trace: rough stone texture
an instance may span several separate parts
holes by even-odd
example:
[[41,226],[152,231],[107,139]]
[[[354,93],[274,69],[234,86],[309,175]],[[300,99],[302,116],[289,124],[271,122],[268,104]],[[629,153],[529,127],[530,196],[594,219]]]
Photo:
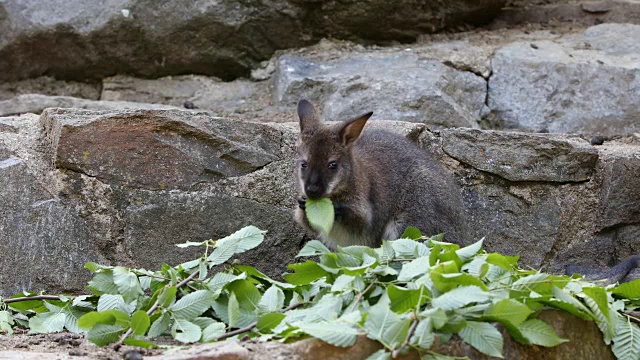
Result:
[[507,7],[502,9],[490,25],[493,30],[509,26],[539,23],[543,24],[563,22],[572,24],[576,26],[590,26],[605,23],[627,23],[640,24],[640,3],[634,0],[579,1],[547,1],[543,0],[533,6],[530,1],[515,7],[507,2]]
[[6,100],[19,95],[36,93],[44,95],[55,96],[68,96],[96,100],[100,98],[100,83],[89,83],[70,81],[62,81],[46,76],[36,78],[13,82],[4,83],[0,82],[0,100]]
[[26,113],[34,113],[38,114],[47,108],[75,108],[95,110],[139,109],[171,109],[176,107],[168,105],[149,104],[121,101],[97,101],[65,96],[51,96],[36,94],[26,94],[17,96],[11,99],[0,101],[0,116],[7,116]]
[[121,185],[151,189],[189,188],[199,183],[226,177],[243,175],[263,167],[278,158],[281,151],[278,144],[279,132],[260,124],[234,122],[219,118],[211,118],[202,113],[192,113],[184,111],[173,113],[134,111],[130,112],[97,114],[58,110],[49,110],[43,114],[44,126],[52,142],[57,142],[56,165],[60,167],[83,173],[110,183],[115,182]]
[[[209,239],[219,239],[245,226],[252,225],[268,231],[264,242],[261,246],[237,257],[243,263],[252,265],[274,276],[280,275],[286,271],[286,265],[292,261],[302,245],[303,232],[292,221],[291,206],[283,207],[227,195],[215,190],[201,190],[197,192],[133,192],[129,194],[130,204],[124,211],[124,219],[127,224],[124,235],[124,249],[127,255],[136,265],[151,269],[158,269],[163,263],[174,264],[199,257],[203,249],[178,249],[172,244],[190,241],[203,241]],[[272,178],[271,183],[280,182],[284,180]]]
[[270,82],[255,82],[243,80],[238,80],[231,82],[222,82],[215,78],[191,75],[168,77],[151,80],[120,76],[104,79],[103,83],[101,99],[115,101],[129,101],[141,103],[158,103],[183,107],[186,101],[190,101],[196,108],[212,111],[216,113],[242,113],[261,110],[271,99],[271,93],[269,88]]
[[354,54],[332,61],[316,61],[294,55],[283,55],[278,60],[275,76],[275,101],[282,106],[291,106],[301,98],[306,98],[322,107],[324,117],[328,120],[342,120],[374,110],[373,119],[390,119],[424,123],[437,127],[478,127],[477,122],[487,109],[484,103],[486,92],[486,84],[484,79],[470,72],[463,72],[447,66],[438,61],[423,59],[419,56],[405,52],[378,54]]
[[601,197],[600,201],[601,205],[598,224],[599,228],[603,229],[623,224],[640,224],[640,176],[640,153],[637,149],[637,145],[612,149],[605,147],[600,150],[600,169],[603,173],[603,182],[600,195]]
[[0,254],[0,269],[0,294],[11,295],[23,290],[40,289],[49,289],[61,291],[82,289],[88,277],[82,267],[85,262],[93,259],[101,260],[91,242],[85,241],[88,237],[88,227],[77,211],[56,194],[57,183],[49,174],[53,169],[36,150],[38,146],[38,118],[32,114],[21,117],[13,118],[3,118],[4,122],[12,123],[17,131],[6,132],[0,129]]
[[[197,112],[172,110],[126,110],[97,112],[77,109],[49,109],[37,121],[35,116],[1,119],[1,172],[12,175],[7,192],[0,190],[0,203],[12,204],[3,210],[3,220],[29,213],[33,220],[8,223],[22,226],[20,233],[10,232],[3,244],[30,244],[28,235],[44,226],[52,230],[39,235],[59,234],[54,240],[69,244],[56,246],[67,252],[56,255],[66,269],[73,260],[79,274],[67,288],[80,291],[83,283],[81,265],[87,260],[155,268],[162,263],[176,264],[196,256],[189,250],[175,250],[174,243],[222,237],[250,223],[269,231],[264,245],[239,257],[242,262],[254,265],[272,276],[280,276],[304,242],[304,233],[293,221],[291,211],[294,205],[292,162],[298,124],[269,124],[232,121]],[[456,177],[461,187],[468,221],[476,239],[485,237],[486,250],[521,256],[521,265],[561,272],[567,264],[609,266],[636,252],[640,231],[637,209],[637,174],[640,161],[640,142],[633,137],[595,147],[574,137],[460,129],[448,129],[430,133],[425,124],[377,120],[366,126],[394,130],[433,152]],[[36,268],[27,276],[11,272],[0,291],[15,290],[20,278],[43,280],[31,283],[32,290],[60,290],[60,281],[47,278],[54,270]],[[22,269],[18,260],[7,256],[0,258],[6,268]],[[34,249],[28,256],[49,256],[45,247]],[[35,191],[39,185],[48,191],[45,196]]]
[[146,359],[165,360],[249,360],[251,356],[250,352],[242,346],[236,342],[227,341],[218,343],[194,346],[186,349],[178,349],[167,351],[164,355],[145,357]]
[[0,81],[9,81],[48,74],[60,79],[96,79],[121,73],[151,77],[195,73],[217,76],[226,80],[249,75],[250,70],[272,55],[275,50],[308,45],[324,37],[346,38],[363,41],[413,41],[421,33],[432,32],[466,23],[478,24],[489,21],[504,4],[505,0],[458,0],[446,2],[369,0],[356,2],[328,1],[320,3],[313,1],[288,1],[266,2],[254,0],[245,2],[202,0],[194,2],[172,1],[158,2],[149,0],[71,1],[7,0],[0,3]]
[[589,180],[593,172],[598,156],[597,150],[585,141],[580,139],[555,138],[548,136],[507,132],[455,129],[442,131],[444,150],[448,155],[477,169],[497,175],[510,181],[576,182]]
[[579,133],[587,135],[605,135],[628,134],[640,131],[640,124],[637,120],[640,114],[640,45],[636,40],[640,35],[640,25],[620,24],[604,24],[589,28],[583,33],[556,41],[519,42],[508,45],[498,50],[492,62],[493,72],[489,82],[488,103],[497,118],[501,119],[503,127],[562,133]]

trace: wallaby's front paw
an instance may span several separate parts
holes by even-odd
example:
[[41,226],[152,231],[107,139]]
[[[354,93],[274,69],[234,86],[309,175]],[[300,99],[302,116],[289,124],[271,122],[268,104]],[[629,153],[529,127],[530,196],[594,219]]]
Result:
[[297,198],[299,208],[304,210],[306,206],[306,197],[302,196]]

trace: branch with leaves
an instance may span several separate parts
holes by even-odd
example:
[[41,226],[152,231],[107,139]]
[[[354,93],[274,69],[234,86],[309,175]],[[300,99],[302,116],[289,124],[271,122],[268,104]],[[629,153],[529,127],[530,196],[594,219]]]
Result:
[[433,355],[433,345],[447,342],[454,334],[483,353],[492,356],[502,356],[503,337],[493,324],[500,322],[517,342],[542,346],[554,346],[564,342],[549,325],[535,317],[542,307],[557,308],[596,323],[602,332],[605,343],[612,344],[613,353],[620,359],[637,359],[640,355],[640,329],[637,324],[637,309],[640,304],[640,280],[604,288],[576,277],[559,276],[517,268],[517,258],[482,251],[482,240],[465,248],[442,241],[442,235],[426,239],[415,229],[409,229],[400,240],[382,242],[382,247],[375,249],[363,246],[350,246],[331,253],[320,241],[309,241],[299,254],[300,258],[319,257],[319,261],[308,260],[288,265],[289,273],[283,275],[284,281],[275,280],[249,265],[231,265],[224,271],[209,275],[211,267],[227,262],[234,256],[257,247],[264,240],[264,232],[254,227],[247,227],[223,239],[178,245],[205,247],[203,257],[174,266],[164,265],[158,272],[89,263],[85,266],[95,274],[87,286],[91,294],[72,297],[28,293],[4,300],[0,314],[0,331],[10,333],[15,325],[28,328],[31,333],[66,331],[86,333],[89,340],[100,346],[124,344],[152,348],[155,337],[166,334],[183,343],[205,342],[247,337],[257,341],[284,340],[313,336],[335,346],[349,347],[355,343],[360,334],[380,342],[385,348],[373,355],[373,359],[389,359],[410,350]]

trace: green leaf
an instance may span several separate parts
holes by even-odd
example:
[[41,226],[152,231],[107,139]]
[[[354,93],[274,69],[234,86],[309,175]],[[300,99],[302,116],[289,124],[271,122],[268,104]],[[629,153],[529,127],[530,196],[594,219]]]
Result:
[[231,274],[222,272],[217,272],[207,284],[210,290],[213,291],[221,289],[229,283],[236,280],[240,278],[246,278],[244,277],[236,276]]
[[115,325],[122,326],[120,327],[126,328],[130,327],[130,316],[126,313],[119,310],[113,309],[109,309],[111,310],[107,310],[103,313],[108,314],[113,316],[115,320]]
[[467,321],[466,325],[458,334],[461,339],[484,354],[495,357],[503,358],[502,352],[503,344],[503,338],[499,331],[492,325],[488,323],[472,321]]
[[136,275],[128,269],[123,267],[117,267],[113,268],[113,279],[114,283],[117,287],[119,292],[124,298],[124,299],[129,301],[139,298],[137,297],[144,294]]
[[66,319],[66,315],[61,311],[53,312],[41,313],[29,319],[30,334],[45,333],[59,332],[63,331]]
[[524,337],[532,344],[548,347],[553,347],[569,340],[558,337],[552,327],[543,321],[538,319],[532,319],[526,321],[521,324],[517,325],[517,328]]
[[335,216],[333,204],[329,198],[322,198],[317,200],[311,199],[306,199],[305,212],[310,225],[314,229],[324,234],[329,234],[333,226]]
[[170,317],[168,313],[163,313],[160,317],[155,320],[152,324],[147,335],[148,338],[154,338],[159,336],[168,329],[170,322]]
[[486,262],[490,264],[498,266],[506,270],[511,271],[517,266],[517,262],[519,257],[515,256],[506,256],[496,253],[492,253],[487,256]]
[[411,339],[410,338],[410,343],[423,349],[429,349],[434,344],[435,338],[431,329],[431,322],[427,319],[425,320],[421,320],[416,327],[413,335]]
[[110,270],[106,270],[95,274],[92,280],[88,282],[88,287],[96,291],[101,294],[118,294],[119,292],[117,285],[114,283],[113,272]]
[[390,309],[389,305],[380,300],[375,306],[371,307],[365,321],[364,327],[367,332],[367,336],[372,339],[380,341],[386,347],[390,349],[394,349],[400,346],[404,341],[408,335],[408,331],[410,324],[410,320],[402,318]]
[[460,285],[465,286],[469,286],[474,285],[479,287],[484,290],[488,290],[487,286],[480,280],[472,275],[465,273],[441,273],[438,267],[431,272],[431,278],[435,286],[438,290],[442,292],[446,292],[459,286]]
[[84,267],[94,273],[100,271],[98,270],[106,269],[110,269],[114,268],[111,266],[107,266],[98,264],[94,262],[88,262],[86,263],[85,263]]
[[640,358],[640,328],[628,319],[626,321],[622,321],[616,329],[616,335],[613,339],[612,351],[618,360],[636,360]]
[[97,324],[106,324],[110,325],[115,324],[116,320],[114,314],[108,313],[92,311],[85,314],[78,319],[78,327],[80,328],[89,329],[93,327]]
[[408,226],[405,230],[400,238],[402,238],[414,240],[419,240],[422,238],[422,234],[418,228],[413,226]]
[[215,322],[216,322],[213,318],[207,317],[197,317],[189,321],[197,325],[202,329],[206,328],[206,327]]
[[367,356],[366,360],[391,360],[392,358],[391,353],[386,351],[385,349],[381,349],[371,354],[368,358]]
[[277,312],[273,312],[264,315],[260,317],[257,323],[257,328],[259,332],[264,333],[268,333],[279,324],[280,324],[282,320],[286,317],[284,314]]
[[216,242],[216,247],[213,252],[209,255],[210,266],[218,265],[223,263],[230,259],[234,255],[239,254],[256,247],[262,243],[266,232],[259,229],[254,226],[248,226]]
[[79,318],[80,318],[90,311],[88,308],[69,306],[62,309],[65,314],[65,328],[69,331],[75,333],[80,333],[82,332],[78,325]]
[[535,274],[523,277],[519,279],[512,284],[512,291],[515,295],[516,292],[522,292],[522,295],[529,294],[530,292],[534,292],[540,294],[548,294],[552,293],[552,282],[547,279],[551,276],[544,273],[535,273]]
[[238,301],[241,308],[253,311],[258,309],[258,305],[261,299],[261,295],[260,292],[252,282],[248,280],[236,280],[228,285],[227,288],[230,292],[234,293]]
[[460,249],[456,250],[456,253],[460,259],[464,262],[465,262],[474,257],[482,248],[482,247],[484,239],[483,237],[482,239],[473,244],[470,245]]
[[510,323],[514,325],[518,325],[524,322],[533,311],[527,306],[513,299],[504,299],[491,305],[484,313],[484,317],[492,321],[497,321],[503,323]]
[[481,303],[490,300],[490,293],[483,291],[479,286],[462,286],[448,292],[432,300],[432,305],[445,310],[450,310],[457,309],[472,303]]
[[134,335],[142,336],[146,333],[150,326],[150,320],[149,316],[146,312],[142,310],[137,310],[139,311],[134,312],[131,319],[131,329]]
[[202,332],[202,342],[206,342],[215,341],[221,336],[225,333],[226,324],[219,322],[214,322],[206,327]]
[[615,331],[617,327],[612,320],[611,314],[609,310],[609,304],[607,300],[606,291],[599,287],[589,287],[583,288],[583,292],[586,296],[584,300],[591,310],[593,316],[596,324],[603,334],[605,343],[609,345],[615,335]]
[[[571,298],[573,301],[562,301],[555,296],[555,297],[548,300],[540,300],[539,302],[545,305],[557,308],[575,316],[579,317],[584,320],[593,320],[592,312],[581,303],[570,295],[566,293],[566,298]],[[561,292],[563,290],[558,290]]]
[[282,290],[273,284],[262,296],[258,304],[258,308],[263,312],[274,312],[278,311],[282,309],[284,305],[285,296]]
[[409,239],[398,239],[390,242],[394,250],[396,256],[400,258],[414,258],[418,256],[429,256],[429,249],[423,244],[417,241]]
[[447,322],[448,318],[444,310],[440,308],[436,307],[435,308],[431,308],[424,311],[419,316],[427,318],[431,321],[431,325],[436,329],[442,328]]
[[627,299],[640,299],[640,278],[632,281],[620,284],[611,291],[613,295],[614,294]]
[[340,347],[346,347],[354,345],[357,339],[358,331],[355,329],[345,324],[337,322],[311,323],[305,323],[301,322],[295,324],[299,329],[312,336],[332,345]]
[[398,276],[397,280],[403,282],[409,281],[418,276],[424,274],[428,271],[429,267],[429,256],[420,257],[409,262],[403,264],[402,268]]
[[177,319],[191,320],[200,315],[214,304],[215,298],[212,292],[208,290],[198,290],[185,296],[169,307],[173,315]]
[[400,348],[407,338],[411,322],[411,320],[405,318],[393,323],[383,335],[381,342],[390,349],[396,349]]
[[97,308],[98,312],[101,312],[112,309],[119,310],[126,313],[131,313],[135,308],[135,304],[131,305],[126,303],[122,295],[103,294],[99,297]]
[[87,335],[87,339],[92,342],[98,346],[104,346],[118,341],[123,332],[124,332],[123,328],[117,325],[97,324],[89,331]]
[[596,286],[590,287],[583,288],[583,292],[592,299],[593,299],[598,308],[605,318],[611,319],[609,308],[609,304],[606,291],[603,288]]
[[126,345],[144,348],[148,349],[149,348],[154,348],[152,349],[158,348],[158,346],[150,342],[144,341],[145,340],[136,339],[131,337],[127,337],[123,342],[124,345]]
[[189,343],[198,342],[202,335],[202,330],[196,325],[192,323],[187,320],[181,319],[176,319],[172,327],[171,333],[174,339],[183,343]]
[[304,257],[322,255],[330,252],[330,250],[321,242],[317,240],[312,240],[307,242],[299,253],[296,257]]
[[395,251],[393,247],[392,242],[388,241],[383,241],[382,246],[382,250],[380,256],[380,257],[383,262],[387,262],[392,261],[395,257]]
[[289,269],[294,271],[293,275],[291,273],[283,275],[283,278],[288,282],[295,285],[306,285],[320,278],[327,276],[329,273],[321,267],[315,262],[310,260],[305,261],[307,262],[296,264],[289,264],[288,267]]
[[392,285],[386,287],[388,298],[389,296],[391,310],[399,314],[416,309],[427,301],[428,290],[424,286],[419,289],[408,289]]
[[240,321],[241,316],[240,311],[240,306],[237,300],[235,293],[231,293],[229,297],[227,308],[228,319],[228,324],[229,328],[233,328],[237,326]]
[[171,305],[175,300],[177,292],[177,288],[174,286],[167,286],[169,287],[165,287],[161,294],[158,298],[158,303],[160,307],[167,308],[171,306]]

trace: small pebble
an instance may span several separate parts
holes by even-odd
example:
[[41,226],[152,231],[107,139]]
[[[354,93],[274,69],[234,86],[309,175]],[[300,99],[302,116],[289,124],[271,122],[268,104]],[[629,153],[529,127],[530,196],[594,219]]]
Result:
[[605,139],[603,136],[596,136],[591,139],[591,144],[594,145],[602,145],[604,143]]
[[197,107],[192,101],[188,100],[187,100],[183,102],[183,107],[187,109],[197,109]]
[[539,46],[533,43],[531,43],[530,46],[534,49],[539,49]]
[[127,351],[123,353],[123,359],[126,360],[142,360],[143,358],[143,354],[136,350],[127,350]]

